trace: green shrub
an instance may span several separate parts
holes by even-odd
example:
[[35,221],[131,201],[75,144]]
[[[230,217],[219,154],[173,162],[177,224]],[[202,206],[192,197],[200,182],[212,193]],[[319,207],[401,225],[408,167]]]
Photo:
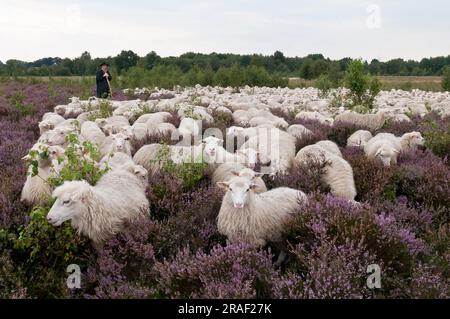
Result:
[[90,105],[88,108],[88,112],[90,112],[88,119],[90,121],[94,121],[99,118],[107,118],[113,115],[113,111],[112,104],[107,100],[100,100],[100,101],[97,107],[95,107],[95,108]]
[[198,158],[193,160],[188,160],[181,164],[176,164],[171,160],[170,155],[170,150],[168,145],[164,145],[158,152],[155,159],[153,161],[161,166],[161,173],[177,177],[181,181],[183,190],[188,191],[192,190],[205,176],[208,165],[202,158]]
[[30,104],[25,104],[24,101],[26,99],[26,95],[24,93],[20,92],[15,92],[10,96],[9,101],[12,105],[13,104],[20,113],[21,116],[23,117],[27,116],[31,114],[33,110],[33,106]]
[[450,156],[450,123],[446,128],[440,128],[437,123],[431,120],[427,120],[425,123],[426,127],[426,131],[424,132],[425,144],[428,149],[432,150],[433,153],[441,157]]
[[315,86],[320,90],[320,94],[322,97],[326,97],[333,86],[333,85],[331,81],[327,75],[322,74],[317,78],[315,82]]
[[446,91],[450,91],[450,66],[446,66],[443,71],[442,85],[442,89]]
[[374,100],[377,95],[381,89],[381,82],[377,79],[370,76],[365,70],[364,63],[360,60],[355,60],[350,63],[345,74],[344,82],[346,86],[351,92],[351,98],[353,102],[353,106],[362,105],[372,110]]

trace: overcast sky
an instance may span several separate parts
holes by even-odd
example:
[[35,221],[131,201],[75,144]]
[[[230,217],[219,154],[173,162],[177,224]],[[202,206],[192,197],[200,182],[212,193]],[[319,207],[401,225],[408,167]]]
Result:
[[288,56],[304,56],[311,53],[321,53],[330,58],[359,57],[370,60],[374,58],[385,60],[393,58],[417,59],[450,54],[450,2],[446,0],[411,1],[401,0],[343,0],[339,1],[327,0],[170,0],[158,1],[130,0],[126,1],[50,0],[0,0],[0,60],[16,59],[31,61],[47,56],[77,57],[84,51],[89,51],[93,57],[104,57],[117,54],[123,49],[132,50],[142,56],[154,49],[161,56],[178,55],[190,51],[207,53],[216,52],[272,54],[276,50],[280,50]]

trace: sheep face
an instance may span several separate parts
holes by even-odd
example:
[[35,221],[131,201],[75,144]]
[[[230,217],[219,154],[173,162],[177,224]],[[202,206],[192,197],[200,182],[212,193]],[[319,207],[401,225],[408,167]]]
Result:
[[408,133],[404,134],[402,138],[406,141],[406,143],[409,148],[409,149],[413,149],[423,147],[425,144],[425,139],[422,137],[420,132],[411,132],[413,133]]
[[38,124],[39,130],[40,128],[40,133],[41,135],[47,131],[51,130],[55,127],[54,126],[53,124],[46,121],[42,121]]
[[68,133],[70,133],[72,130],[68,128],[59,128],[57,127],[50,132],[49,137],[49,141],[48,142],[50,146],[62,145],[65,144],[65,139]]
[[80,216],[88,210],[88,202],[92,194],[91,187],[86,181],[74,181],[70,182],[66,182],[61,186],[55,189],[52,196],[57,198],[47,216],[47,221],[54,226],[60,226],[64,221],[80,218]]
[[391,147],[387,146],[381,146],[377,152],[376,151],[375,157],[382,162],[384,166],[389,166],[392,164],[396,164],[397,162],[397,157],[399,153],[398,151]]
[[225,189],[230,197],[234,207],[238,209],[243,209],[248,201],[249,195],[254,189],[256,189],[257,185],[247,178],[243,177],[234,177],[231,181],[227,182],[218,182],[217,184],[220,188]]
[[57,114],[63,116],[65,114],[66,110],[66,109],[65,105],[59,105],[55,107],[54,110]]
[[224,141],[213,136],[210,136],[202,140],[202,142],[204,145],[204,152],[209,156],[213,157],[215,156],[220,145],[220,144]]
[[130,137],[128,135],[121,133],[117,133],[119,134],[111,135],[112,139],[112,144],[113,152],[117,152],[130,153],[131,151]]

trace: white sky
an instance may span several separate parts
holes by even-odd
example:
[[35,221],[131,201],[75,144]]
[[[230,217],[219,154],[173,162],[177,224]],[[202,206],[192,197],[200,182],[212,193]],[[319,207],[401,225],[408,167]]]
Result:
[[387,60],[393,58],[417,59],[450,54],[450,2],[445,0],[412,1],[400,0],[342,0],[338,1],[326,0],[305,1],[301,0],[172,0],[158,1],[130,0],[126,1],[48,0],[0,0],[0,60],[4,62],[11,58],[30,61],[49,56],[69,57],[77,57],[84,51],[89,51],[93,57],[114,56],[122,50],[132,50],[142,56],[152,50],[163,56],[178,55],[189,51],[206,53],[215,52],[272,54],[277,49],[289,56],[304,56],[311,53],[321,53],[333,59],[346,57]]

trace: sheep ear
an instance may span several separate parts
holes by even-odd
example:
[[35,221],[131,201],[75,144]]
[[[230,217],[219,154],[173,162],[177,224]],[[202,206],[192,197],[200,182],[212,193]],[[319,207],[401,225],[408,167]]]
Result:
[[229,188],[229,183],[227,182],[217,182],[217,186],[222,189],[228,190]]
[[259,188],[259,185],[258,185],[254,183],[252,183],[251,185],[250,183],[250,188],[251,190],[255,190]]
[[381,149],[379,149],[375,154],[375,156],[377,156],[381,153]]
[[395,149],[394,148],[393,152],[399,154],[401,152],[399,151]]
[[255,172],[255,178],[259,177],[263,177],[264,175],[264,173],[259,172]]

